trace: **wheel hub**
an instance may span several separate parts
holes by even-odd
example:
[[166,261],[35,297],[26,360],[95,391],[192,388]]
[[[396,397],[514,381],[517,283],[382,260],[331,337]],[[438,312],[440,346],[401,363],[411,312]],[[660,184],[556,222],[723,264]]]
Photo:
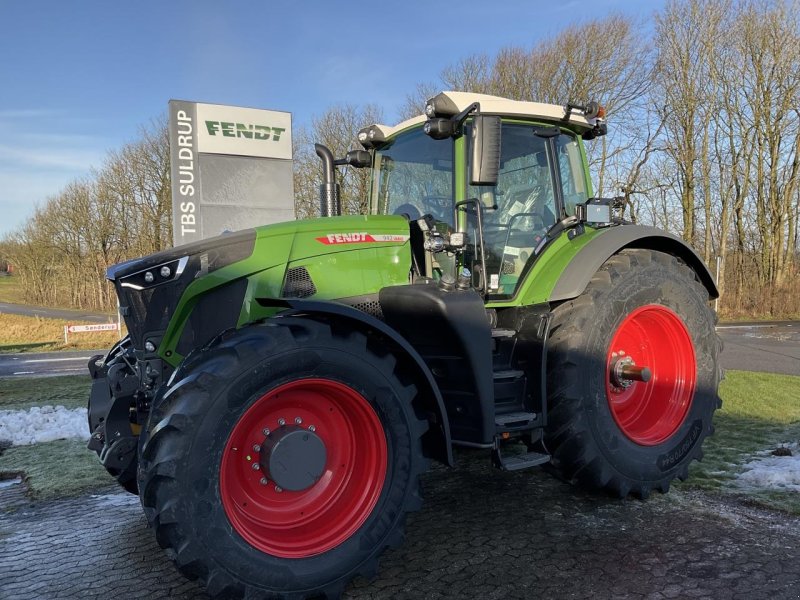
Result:
[[634,360],[629,356],[625,356],[623,352],[619,353],[614,352],[612,355],[612,361],[610,371],[610,378],[613,387],[619,389],[627,389],[636,381],[647,383],[652,378],[652,371],[647,367],[637,366]]
[[325,471],[327,456],[325,444],[315,432],[293,425],[286,425],[270,433],[261,445],[259,463],[266,476],[282,489],[288,491],[301,491],[312,487],[322,476]]

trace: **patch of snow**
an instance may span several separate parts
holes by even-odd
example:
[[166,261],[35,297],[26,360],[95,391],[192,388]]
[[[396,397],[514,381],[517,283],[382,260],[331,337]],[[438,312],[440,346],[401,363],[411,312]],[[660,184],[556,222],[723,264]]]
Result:
[[33,407],[27,410],[0,410],[0,440],[9,440],[13,446],[28,445],[67,438],[88,439],[89,435],[86,408],[67,409],[63,406]]
[[744,471],[737,476],[737,483],[741,486],[751,488],[771,489],[795,491],[800,491],[800,446],[796,443],[785,446],[792,450],[792,456],[777,456],[767,455],[744,464]]
[[0,480],[0,489],[11,487],[22,483],[22,476],[18,476],[11,479]]

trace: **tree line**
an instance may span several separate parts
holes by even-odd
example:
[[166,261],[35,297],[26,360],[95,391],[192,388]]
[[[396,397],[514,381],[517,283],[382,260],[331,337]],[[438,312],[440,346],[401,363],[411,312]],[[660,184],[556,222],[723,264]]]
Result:
[[[443,69],[437,81],[419,83],[397,110],[404,119],[421,113],[426,99],[445,89],[493,94],[515,99],[557,103],[595,99],[606,107],[610,134],[587,144],[596,196],[620,196],[626,219],[672,231],[693,245],[718,276],[723,314],[800,314],[800,44],[800,3],[776,0],[673,0],[643,23],[621,14],[574,24],[528,47],[509,46],[495,53],[464,56]],[[101,279],[107,265],[169,246],[172,242],[168,143],[165,125],[161,120],[142,132],[140,139],[109,155],[105,165],[85,180],[74,182],[39,208],[23,227],[4,241],[0,255],[16,266],[32,302],[109,308],[115,300]],[[354,135],[363,126],[385,120],[380,108],[373,105],[336,105],[294,132],[294,180],[297,217],[317,215],[321,166],[312,143],[327,144],[338,158],[357,146]],[[346,167],[341,173],[343,211],[350,214],[367,213],[368,171]]]
[[[492,55],[480,53],[464,57],[443,69],[437,82],[421,82],[407,97],[400,111],[403,119],[423,113],[425,101],[443,89],[491,94],[515,99],[563,104],[569,101],[599,100],[606,109],[610,134],[587,144],[595,195],[620,197],[626,219],[667,229],[690,243],[717,275],[722,297],[720,309],[724,314],[800,315],[800,263],[798,233],[800,226],[800,3],[765,0],[672,0],[647,23],[620,14],[573,25],[529,47],[509,46]],[[310,138],[323,136],[330,131],[326,124],[359,112],[356,107],[335,107],[313,123]],[[343,193],[349,199],[361,197],[363,181],[355,180]],[[350,131],[375,120],[363,119]],[[346,148],[345,139],[338,137],[342,153]],[[363,113],[374,114],[374,107],[365,107]]]
[[112,310],[116,305],[116,297],[111,286],[104,280],[107,267],[122,261],[151,253],[172,245],[171,199],[168,132],[165,121],[160,120],[143,129],[137,140],[109,153],[103,166],[84,178],[73,181],[56,195],[46,200],[18,230],[5,237],[0,247],[0,256],[14,266],[16,275],[20,277],[26,301],[30,303],[90,309]]

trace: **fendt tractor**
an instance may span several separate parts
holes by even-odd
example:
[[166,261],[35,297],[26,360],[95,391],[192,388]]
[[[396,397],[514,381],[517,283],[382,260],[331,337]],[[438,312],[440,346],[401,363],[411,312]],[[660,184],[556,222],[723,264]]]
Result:
[[[378,555],[402,542],[406,514],[421,508],[420,478],[432,461],[454,465],[454,446],[482,449],[497,468],[511,472],[541,465],[558,477],[620,498],[668,491],[671,480],[687,478],[690,461],[700,458],[702,441],[713,432],[712,415],[719,406],[719,343],[709,299],[718,296],[713,278],[696,253],[678,238],[658,229],[624,222],[617,199],[594,198],[584,143],[607,132],[603,111],[595,102],[560,106],[446,91],[428,101],[424,114],[393,127],[373,124],[357,133],[361,148],[337,160],[325,146],[315,146],[322,162],[321,217],[263,226],[184,245],[111,267],[106,275],[115,286],[129,335],[89,364],[93,382],[89,404],[90,445],[113,478],[139,498],[159,543],[187,577],[200,579],[212,597],[255,598],[338,597],[352,577],[376,575]],[[370,215],[341,216],[337,179],[339,167],[371,169]]]

